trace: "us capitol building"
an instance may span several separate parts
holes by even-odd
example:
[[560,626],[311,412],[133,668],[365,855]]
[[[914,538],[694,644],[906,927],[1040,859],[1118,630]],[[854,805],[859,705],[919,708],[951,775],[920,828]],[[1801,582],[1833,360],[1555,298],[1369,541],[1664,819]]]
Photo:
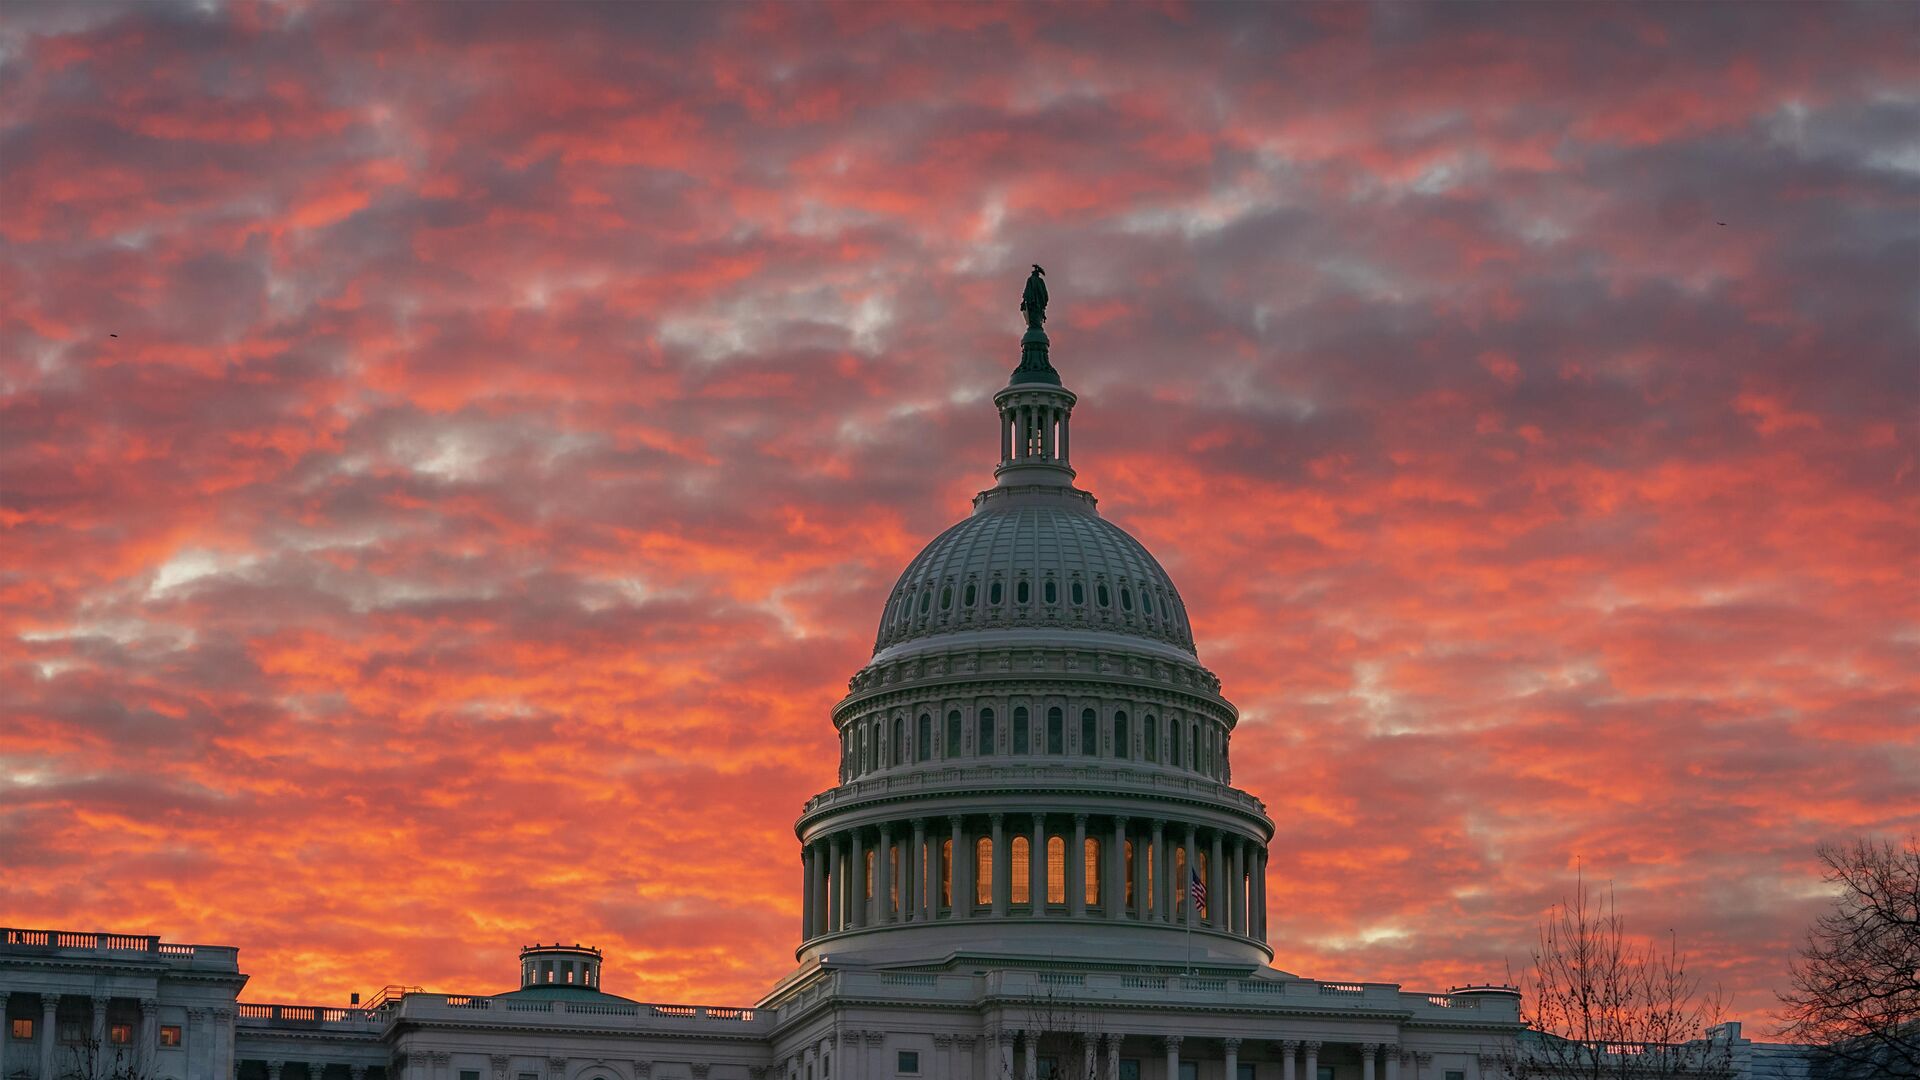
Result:
[[1260,800],[1230,783],[1236,711],[1197,656],[1188,613],[1169,575],[1137,540],[1101,517],[1070,462],[1073,395],[1050,362],[1041,270],[1028,279],[1020,365],[997,395],[999,465],[967,517],[938,536],[906,567],[882,610],[874,653],[832,713],[840,744],[839,784],[807,801],[799,817],[802,907],[796,969],[750,1007],[641,1003],[602,991],[603,954],[574,944],[524,948],[517,987],[504,993],[440,994],[395,987],[355,1007],[243,1003],[238,950],[131,935],[23,929],[0,930],[0,1080],[108,1074],[88,1061],[122,1062],[135,1080],[1147,1080],[1482,1080],[1493,1075],[1492,1055],[1520,1029],[1517,994],[1501,986],[1410,993],[1393,984],[1321,982],[1276,969],[1267,926],[1267,858],[1275,829]]

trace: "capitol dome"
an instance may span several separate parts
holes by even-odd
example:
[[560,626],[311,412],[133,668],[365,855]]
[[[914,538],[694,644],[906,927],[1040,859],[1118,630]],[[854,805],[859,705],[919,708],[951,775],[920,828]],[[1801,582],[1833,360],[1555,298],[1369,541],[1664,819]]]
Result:
[[872,659],[849,680],[849,692],[832,711],[840,746],[839,784],[809,800],[796,826],[806,864],[800,959],[914,968],[1019,951],[1100,963],[1122,954],[1147,965],[1204,963],[1251,973],[1272,957],[1265,933],[1265,867],[1273,826],[1259,800],[1231,785],[1230,749],[1238,714],[1198,658],[1185,605],[1164,567],[1130,534],[1101,518],[1070,462],[1073,395],[1050,364],[1048,335],[1030,323],[1018,368],[993,400],[999,416],[999,459],[992,486],[975,496],[971,515],[934,538],[905,568],[883,606]]

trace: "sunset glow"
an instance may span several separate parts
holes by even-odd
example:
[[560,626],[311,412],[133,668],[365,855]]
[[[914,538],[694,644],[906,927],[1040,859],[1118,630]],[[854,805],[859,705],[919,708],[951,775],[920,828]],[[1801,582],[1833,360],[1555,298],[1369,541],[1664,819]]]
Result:
[[1020,287],[1030,261],[1048,268],[1053,360],[1074,390],[1077,482],[1165,564],[1190,610],[1200,656],[1241,711],[1232,782],[1264,800],[1277,826],[1267,895],[1276,968],[1432,990],[1517,976],[1544,911],[1583,873],[1611,885],[1633,930],[1675,934],[1740,1017],[1765,1030],[1793,948],[1822,904],[1815,842],[1920,829],[1916,299],[1920,288],[1920,22],[1913,4],[1304,6],[13,4],[0,17],[0,925],[122,931],[240,946],[246,1001],[335,1003],[392,982],[475,994],[513,986],[520,945],[561,939],[606,950],[605,990],[644,1000],[750,1004],[790,968],[801,909],[794,816],[836,777],[830,709],[864,661],[895,575],[991,481],[999,431],[991,397],[1019,359]]

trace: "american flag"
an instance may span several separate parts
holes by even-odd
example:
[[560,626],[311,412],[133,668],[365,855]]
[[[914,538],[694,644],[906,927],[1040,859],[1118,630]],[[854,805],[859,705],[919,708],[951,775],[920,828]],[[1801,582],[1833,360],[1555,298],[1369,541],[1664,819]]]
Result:
[[1197,909],[1205,907],[1207,896],[1206,886],[1196,868],[1190,871],[1190,894]]

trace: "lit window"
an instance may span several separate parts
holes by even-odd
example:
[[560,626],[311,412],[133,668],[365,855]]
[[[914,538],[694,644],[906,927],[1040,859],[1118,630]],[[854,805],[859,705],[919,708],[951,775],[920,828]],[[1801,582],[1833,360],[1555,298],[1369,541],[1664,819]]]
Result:
[[953,841],[949,839],[941,842],[940,849],[940,902],[942,906],[952,907],[953,903]]
[[1136,870],[1135,859],[1135,846],[1133,840],[1127,839],[1124,845],[1124,905],[1130,909],[1135,903],[1135,893],[1134,882]]
[[1010,881],[1011,891],[1010,900],[1014,903],[1028,903],[1030,899],[1030,843],[1025,836],[1015,836],[1010,847]]
[[162,1025],[159,1030],[159,1045],[165,1047],[178,1047],[182,1045],[182,1028],[177,1025]]
[[114,1045],[130,1045],[133,1040],[133,1025],[126,1023],[116,1023],[109,1025],[109,1042]]
[[897,1059],[897,1072],[909,1075],[917,1075],[920,1071],[919,1057],[917,1051],[907,1051],[903,1050],[898,1052]]
[[1060,836],[1052,836],[1047,839],[1047,891],[1046,902],[1050,904],[1066,904],[1065,875],[1066,858],[1065,839]]
[[1093,906],[1100,903],[1100,841],[1093,836],[1085,839],[1083,867],[1084,893],[1084,901],[1086,905]]
[[992,880],[993,872],[992,841],[990,837],[982,837],[976,841],[976,904],[987,905],[992,903]]
[[34,1038],[34,1020],[27,1018],[11,1019],[10,1026],[10,1033],[12,1038],[26,1040]]

